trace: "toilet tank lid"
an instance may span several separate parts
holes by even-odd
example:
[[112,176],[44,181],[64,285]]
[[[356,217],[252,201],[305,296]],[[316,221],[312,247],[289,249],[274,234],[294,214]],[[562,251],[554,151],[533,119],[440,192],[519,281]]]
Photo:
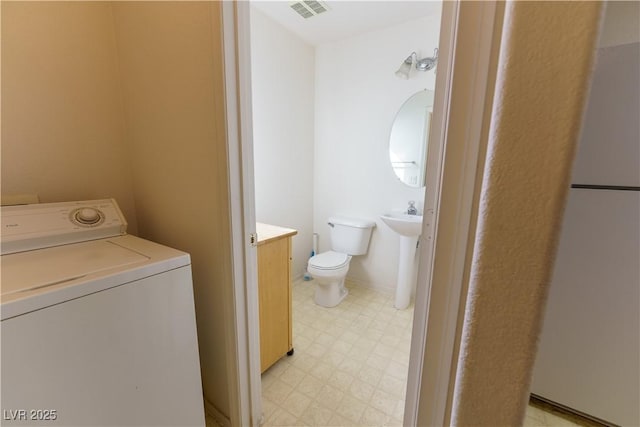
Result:
[[361,218],[356,218],[340,216],[333,216],[328,219],[328,223],[358,228],[374,228],[376,225],[375,221],[370,220]]

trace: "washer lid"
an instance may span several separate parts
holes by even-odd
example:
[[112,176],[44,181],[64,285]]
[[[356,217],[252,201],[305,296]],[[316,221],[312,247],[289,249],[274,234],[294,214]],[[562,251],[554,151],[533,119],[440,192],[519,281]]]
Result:
[[149,258],[112,242],[108,240],[98,240],[7,255],[2,256],[2,296],[3,300],[9,295],[47,287],[81,278],[88,275],[102,271],[148,261]]
[[324,270],[335,270],[341,268],[349,262],[350,256],[346,254],[332,251],[328,251],[323,253],[316,255],[309,260],[309,265],[317,269]]
[[2,321],[34,311],[99,292],[153,277],[157,280],[164,280],[159,277],[172,270],[190,266],[190,257],[187,253],[130,235],[116,237],[5,255],[0,256],[2,267],[0,271],[2,281],[0,317]]

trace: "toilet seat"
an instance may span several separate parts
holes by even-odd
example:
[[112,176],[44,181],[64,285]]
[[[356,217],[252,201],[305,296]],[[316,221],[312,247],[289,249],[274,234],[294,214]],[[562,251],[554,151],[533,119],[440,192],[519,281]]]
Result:
[[314,256],[308,260],[308,265],[318,270],[338,270],[344,267],[350,263],[351,256],[343,253],[332,251],[327,251]]

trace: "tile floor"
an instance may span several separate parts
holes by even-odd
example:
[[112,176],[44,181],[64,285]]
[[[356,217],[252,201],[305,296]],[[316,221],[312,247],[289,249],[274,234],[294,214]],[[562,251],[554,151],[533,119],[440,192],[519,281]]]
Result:
[[392,296],[348,284],[350,293],[339,306],[329,309],[318,306],[312,301],[314,282],[296,281],[293,286],[293,328],[294,354],[279,361],[263,374],[263,407],[266,426],[296,425],[302,426],[402,425],[413,312],[413,307],[397,311],[393,306]]
[[[402,426],[413,313],[413,304],[407,310],[395,310],[392,295],[346,283],[350,293],[339,306],[329,309],[318,306],[312,301],[314,283],[300,280],[293,283],[293,328],[294,354],[279,361],[262,375],[264,426]],[[524,423],[526,427],[565,427],[581,425],[529,405]]]

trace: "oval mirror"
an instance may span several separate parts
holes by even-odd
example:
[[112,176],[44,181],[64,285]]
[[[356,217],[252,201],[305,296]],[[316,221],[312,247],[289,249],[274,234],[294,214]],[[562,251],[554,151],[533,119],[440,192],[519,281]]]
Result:
[[389,156],[392,168],[399,179],[410,187],[419,188],[425,186],[425,178],[427,147],[433,107],[434,91],[425,89],[413,95],[401,106],[394,120],[391,130],[389,148]]

